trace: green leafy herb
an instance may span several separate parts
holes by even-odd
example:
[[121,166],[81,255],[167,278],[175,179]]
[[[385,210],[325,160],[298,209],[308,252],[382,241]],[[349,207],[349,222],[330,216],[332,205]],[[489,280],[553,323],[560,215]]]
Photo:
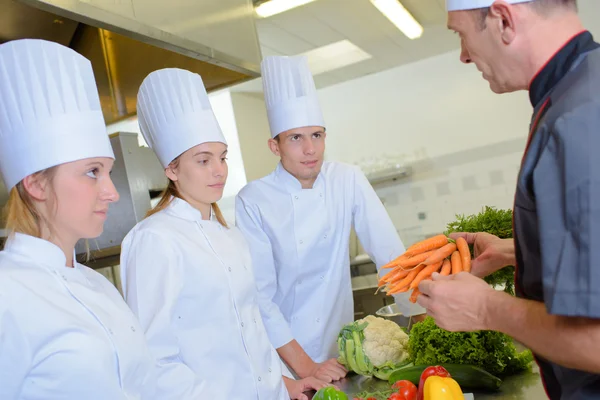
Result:
[[[457,220],[449,223],[447,226],[446,236],[454,232],[486,232],[497,236],[504,239],[513,237],[512,224],[512,210],[499,210],[494,207],[486,206],[479,214],[467,216],[461,215],[456,216]],[[504,291],[514,296],[514,276],[515,270],[514,266],[508,266],[486,277],[484,281],[493,286],[499,286],[504,285]]]
[[477,366],[498,377],[503,377],[516,374],[529,369],[533,360],[532,352],[528,350],[518,353],[513,341],[510,336],[499,332],[491,331],[463,332],[449,332],[437,326],[432,317],[427,317],[424,321],[414,325],[410,334],[408,347],[411,361],[416,365],[459,364],[468,364]]
[[353,396],[355,398],[363,399],[374,398],[378,400],[387,400],[388,397],[393,393],[393,389],[388,389],[390,390],[376,391],[372,392],[366,391],[361,392]]

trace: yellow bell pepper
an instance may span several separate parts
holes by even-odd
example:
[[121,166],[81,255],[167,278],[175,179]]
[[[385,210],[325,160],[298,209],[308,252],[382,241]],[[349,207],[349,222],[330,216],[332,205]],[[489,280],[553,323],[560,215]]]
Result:
[[430,376],[425,380],[424,387],[424,400],[464,400],[464,396],[460,387],[456,381],[450,377]]

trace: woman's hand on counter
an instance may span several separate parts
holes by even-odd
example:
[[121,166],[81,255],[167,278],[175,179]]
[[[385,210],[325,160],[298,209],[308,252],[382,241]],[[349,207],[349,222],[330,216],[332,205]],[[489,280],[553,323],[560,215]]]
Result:
[[321,363],[315,363],[308,375],[329,383],[332,382],[337,381],[345,377],[348,371],[344,368],[345,367],[336,360],[338,359],[330,359]]
[[276,350],[287,365],[291,367],[296,374],[301,378],[314,377],[327,383],[339,380],[346,376],[347,370],[335,359],[331,359],[321,363],[315,363],[302,348],[296,340],[292,341]]
[[317,391],[322,388],[333,385],[313,377],[303,378],[305,379],[295,380],[291,379],[284,376],[283,378],[289,395],[291,400],[308,400],[308,395],[307,397],[306,392],[313,391]]
[[496,236],[483,232],[477,233],[453,233],[448,236],[455,241],[459,237],[463,237],[469,245],[473,245],[474,260],[472,262],[471,273],[477,277],[482,278],[495,272],[506,266],[515,265],[515,251],[513,239],[501,239]]

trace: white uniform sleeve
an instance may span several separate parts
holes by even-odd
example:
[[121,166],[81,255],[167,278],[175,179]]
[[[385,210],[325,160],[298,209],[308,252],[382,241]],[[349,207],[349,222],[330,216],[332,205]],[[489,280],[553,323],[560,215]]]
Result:
[[121,273],[125,300],[139,320],[144,331],[151,353],[157,360],[156,399],[201,399],[205,383],[188,367],[182,362],[177,338],[173,328],[174,309],[183,285],[183,274],[178,256],[168,243],[168,239],[150,232],[135,232],[132,236],[126,238],[122,245],[121,262]]
[[[367,253],[375,263],[379,272],[381,267],[402,254],[406,250],[385,208],[367,179],[357,167],[355,171],[354,200],[354,228],[361,243]],[[423,314],[427,311],[422,307],[409,301],[410,291],[393,296],[402,315],[409,316]]]
[[261,223],[257,214],[246,204],[239,194],[236,198],[236,224],[245,237],[250,249],[258,294],[259,305],[266,330],[272,345],[277,349],[289,343],[294,339],[289,324],[273,299],[277,291],[277,272],[275,266],[271,244],[268,237],[261,227]]
[[15,318],[2,302],[2,297],[0,294],[0,399],[16,399],[20,396],[24,382],[31,368],[31,364],[32,356],[30,347],[26,339],[24,334],[19,327]]

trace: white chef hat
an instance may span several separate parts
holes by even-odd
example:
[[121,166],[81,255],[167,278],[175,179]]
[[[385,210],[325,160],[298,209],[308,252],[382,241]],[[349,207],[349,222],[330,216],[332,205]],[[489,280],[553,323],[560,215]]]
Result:
[[54,42],[32,39],[23,39],[0,44],[0,169],[5,185],[9,190],[27,176],[45,169],[65,163],[93,157],[114,157],[104,120],[91,64],[87,59],[73,50]]
[[[468,10],[488,7],[492,5],[495,0],[446,0],[446,5],[447,11],[451,11]],[[514,4],[528,2],[536,0],[504,0],[508,3]]]
[[189,149],[203,143],[210,142],[219,142],[227,144],[223,134],[211,107],[207,93],[200,75],[186,70],[174,68],[168,68],[152,72],[145,78],[138,92],[137,105],[138,121],[144,138],[150,147],[154,150],[163,166],[165,168],[176,158]]
[[284,56],[270,56],[263,59],[261,66],[264,94],[272,138],[283,132],[293,129],[308,126],[317,126],[326,127],[321,111],[313,78],[309,68],[307,58],[303,56],[288,57]]

